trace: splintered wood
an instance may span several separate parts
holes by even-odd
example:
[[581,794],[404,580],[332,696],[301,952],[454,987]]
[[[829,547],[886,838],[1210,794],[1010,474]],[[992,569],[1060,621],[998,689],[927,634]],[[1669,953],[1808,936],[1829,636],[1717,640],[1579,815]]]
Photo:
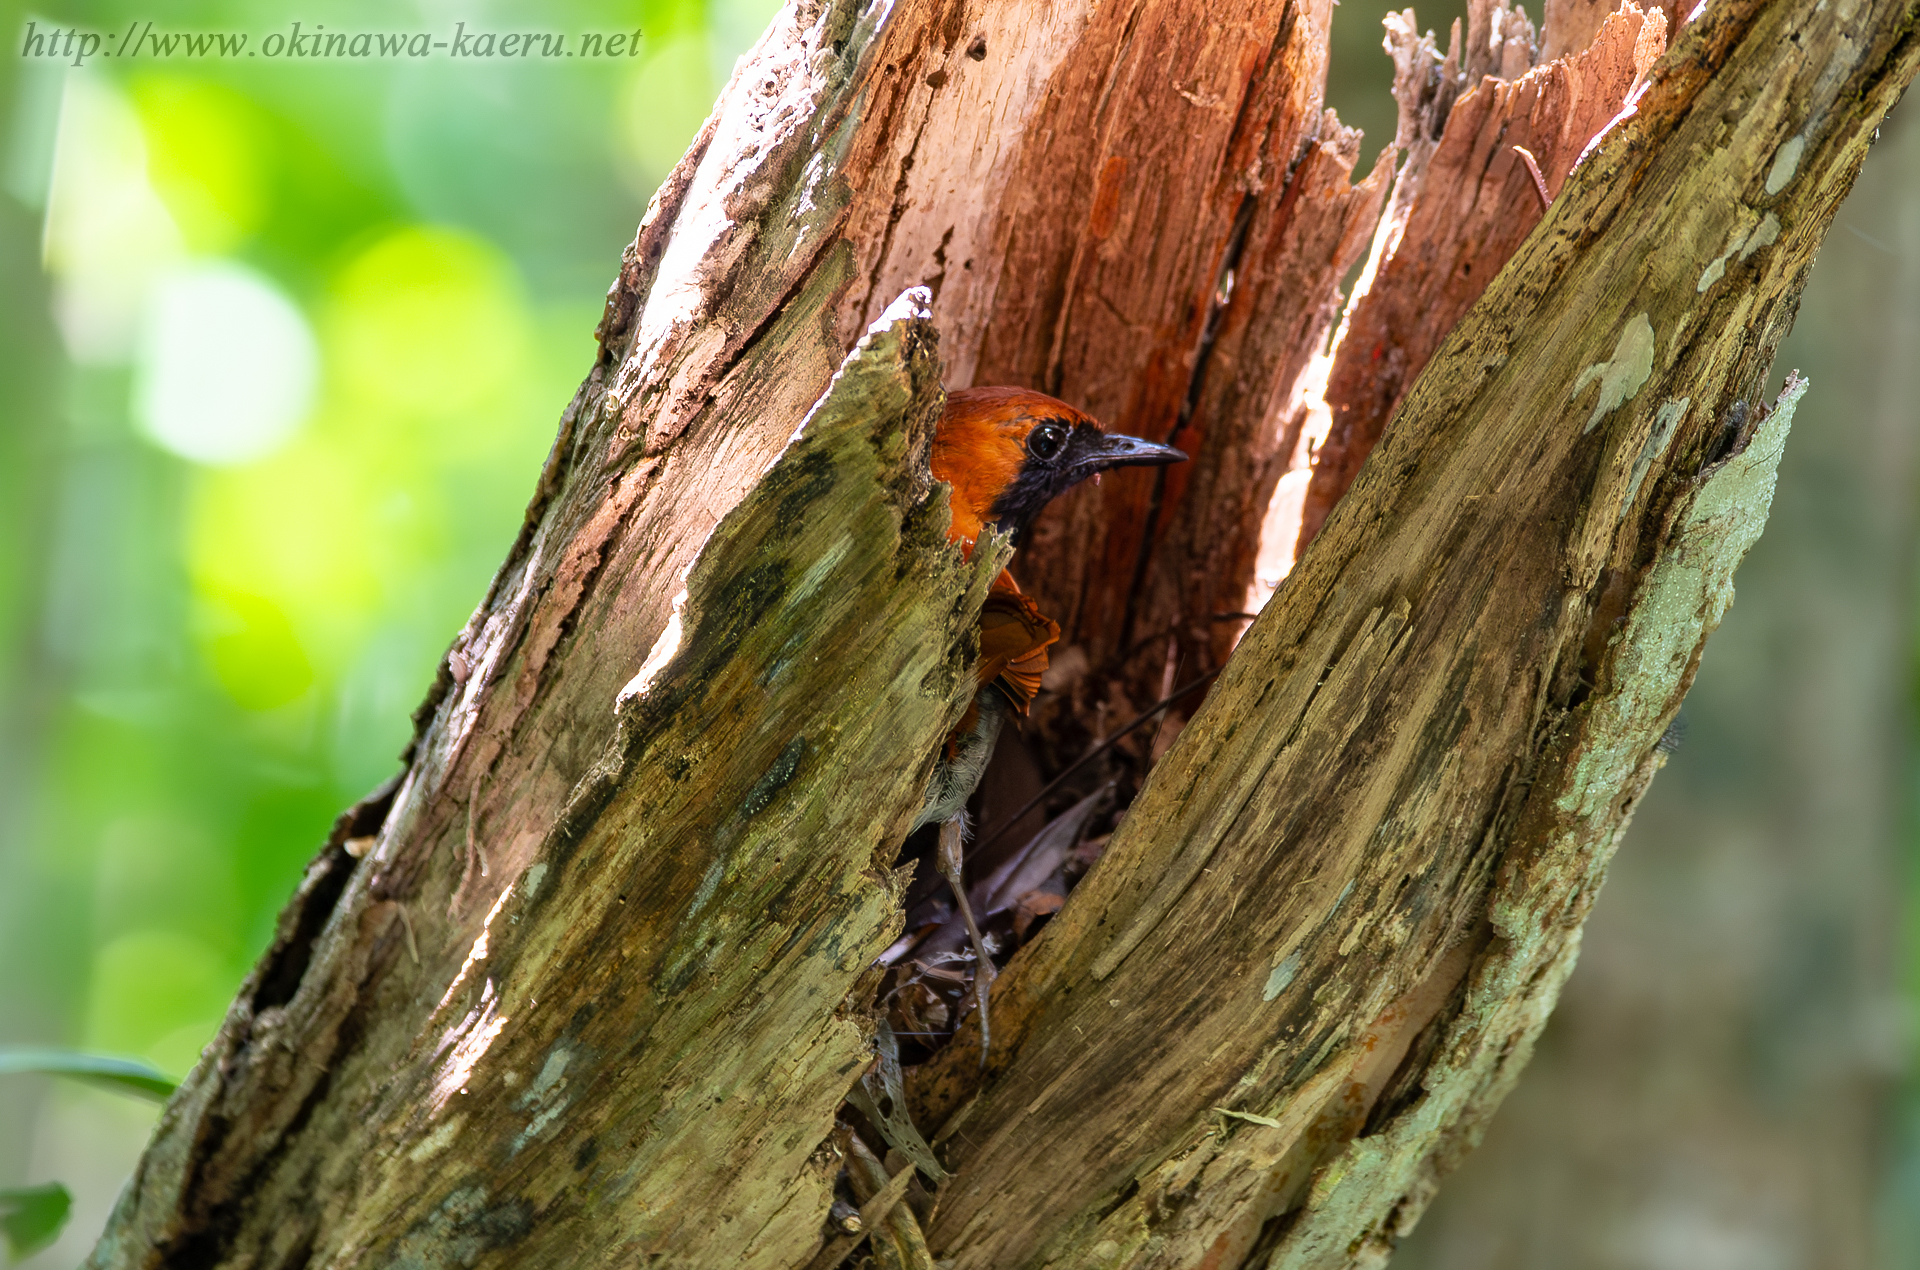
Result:
[[1375,452],[1130,809],[1104,856],[1035,945],[1008,967],[993,1000],[1004,1064],[983,1080],[949,1050],[909,1082],[948,1170],[928,1242],[963,1267],[1043,1264],[1378,1266],[1511,1087],[1563,983],[1610,856],[1661,758],[1658,743],[1731,596],[1731,574],[1762,525],[1800,382],[1768,411],[1757,398],[1811,258],[1882,114],[1920,62],[1912,12],[1893,4],[1843,19],[1812,3],[1712,5],[1559,192],[1552,208],[1435,350]]
[[[1881,118],[1920,62],[1915,10],[1903,0],[1715,0],[1659,55],[1677,12],[1556,0],[1538,31],[1518,8],[1477,0],[1444,56],[1407,13],[1389,18],[1402,112],[1396,145],[1356,183],[1357,138],[1322,108],[1330,0],[1023,4],[1008,0],[797,0],[781,10],[650,207],[607,300],[598,359],[566,412],[519,537],[422,704],[403,776],[343,816],[204,1057],[167,1108],[89,1266],[831,1266],[850,1254],[905,1266],[1378,1266],[1514,1081],[1571,965],[1581,925],[1764,511],[1800,382],[1769,410],[1758,393],[1810,262]],[[894,863],[939,740],[969,703],[973,630],[998,556],[957,557],[922,455],[944,382],[1036,386],[1194,458],[1084,487],[1039,523],[1019,575],[1068,635],[983,841],[1036,803],[970,878],[1004,959],[984,1072],[951,927]],[[1341,278],[1372,248],[1337,342]]]
[[[980,801],[987,838],[970,859],[976,877],[1010,866],[1049,838],[1037,823],[1010,834],[1005,819],[1039,787],[1023,777],[1036,745],[1053,768],[1155,699],[1219,666],[1348,485],[1426,360],[1536,223],[1545,208],[1517,146],[1544,172],[1548,200],[1664,49],[1664,17],[1627,4],[1602,23],[1579,54],[1534,66],[1540,42],[1524,11],[1478,0],[1444,56],[1406,13],[1387,18],[1402,114],[1395,142],[1358,189],[1348,187],[1359,137],[1328,114],[1280,189],[1242,188],[1237,223],[1219,266],[1222,276],[1170,439],[1198,457],[1190,474],[1176,468],[1150,493],[1149,518],[1164,517],[1132,563],[1117,640],[1085,639],[1063,663],[1023,742],[1009,738]],[[974,970],[963,949],[962,926],[930,876],[910,896],[907,937],[896,947],[882,995],[910,1052],[939,1047],[967,1015]],[[1138,736],[1105,767],[1081,774],[1073,791],[1120,782],[1110,812],[1123,812],[1144,767],[1160,758],[1202,697],[1193,693],[1164,726]],[[990,905],[990,942],[1002,964],[1028,940],[1034,917],[1020,922],[1018,896],[974,897]],[[1150,230],[1121,217],[1118,186],[1094,179],[1084,232],[1097,239]],[[1341,278],[1370,234],[1374,258],[1328,356],[1324,355]],[[1066,894],[1081,875],[1065,866],[1070,842],[1041,849],[1047,893]],[[1402,156],[1385,222],[1377,220],[1396,154]],[[1112,499],[1077,504],[1082,519],[1107,516]],[[1054,527],[1046,542],[1085,543],[1088,533]],[[1095,579],[1126,574],[1126,560],[1107,560]],[[1055,136],[1042,153],[1055,168],[1066,145]],[[1071,364],[1073,348],[1052,347],[1048,366]],[[1046,557],[1037,547],[1022,562],[1028,577]],[[1314,109],[1317,95],[1297,92],[1296,112]],[[1058,797],[1063,823],[1081,819]],[[1323,296],[1318,308],[1297,303],[1299,296]],[[1045,383],[1048,372],[1036,366],[1025,377]],[[1139,644],[1132,675],[1124,649]],[[1088,623],[1096,633],[1116,627],[1108,620]],[[1086,673],[1094,656],[1106,673]],[[1108,320],[1107,310],[1075,321]]]
[[1386,189],[1387,160],[1356,188],[1348,184],[1360,140],[1322,109],[1329,2],[1298,5],[1238,0],[1195,23],[1188,5],[1101,6],[1025,131],[1015,190],[1001,215],[1004,262],[998,288],[977,302],[985,310],[973,381],[1024,383],[1073,400],[1114,430],[1180,445],[1192,461],[1157,471],[1120,472],[1067,498],[1037,525],[1020,576],[1095,668],[1097,705],[1121,721],[1156,698],[1169,637],[1188,678],[1215,668],[1238,628],[1224,615],[1240,611],[1253,567],[1253,539],[1244,531],[1270,496],[1285,454],[1271,418],[1337,316],[1339,280],[1364,249]]
[[[1472,5],[1464,78],[1474,89],[1453,100],[1424,92],[1420,69],[1436,60],[1434,44],[1403,21],[1388,22],[1400,100],[1402,137],[1438,137],[1410,160],[1394,189],[1393,204],[1333,355],[1324,393],[1324,432],[1292,476],[1301,501],[1282,500],[1262,537],[1273,546],[1260,571],[1276,585],[1346,491],[1434,350],[1496,275],[1544,213],[1522,150],[1536,162],[1549,198],[1557,195],[1587,145],[1623,108],[1630,93],[1665,48],[1665,16],[1644,14],[1628,0],[1577,54],[1531,66],[1532,33],[1522,14],[1484,3]],[[1462,61],[1457,27],[1439,80]],[[1550,10],[1547,47],[1556,37]]]

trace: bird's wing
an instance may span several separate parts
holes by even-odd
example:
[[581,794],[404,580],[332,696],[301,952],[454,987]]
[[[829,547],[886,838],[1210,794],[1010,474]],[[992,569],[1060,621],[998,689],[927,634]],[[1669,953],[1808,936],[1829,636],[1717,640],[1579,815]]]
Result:
[[1047,618],[1004,572],[991,589],[981,612],[979,678],[981,685],[997,684],[1018,712],[1024,716],[1040,687],[1042,675],[1049,665],[1048,647],[1061,638],[1060,628],[1051,618]]

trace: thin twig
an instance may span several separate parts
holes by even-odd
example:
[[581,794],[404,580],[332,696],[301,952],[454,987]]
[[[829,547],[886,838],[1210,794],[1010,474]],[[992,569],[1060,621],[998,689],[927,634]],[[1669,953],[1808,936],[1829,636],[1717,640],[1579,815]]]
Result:
[[403,901],[398,907],[398,913],[406,938],[406,943],[411,959],[416,966],[421,963],[414,931],[406,906]]
[[886,1220],[902,1199],[912,1180],[914,1169],[909,1165],[891,1178],[887,1185],[860,1207],[859,1218],[861,1229],[857,1232],[842,1234],[823,1248],[808,1265],[807,1270],[830,1270],[841,1265],[882,1221]]
[[1552,199],[1535,156],[1525,147],[1517,145],[1511,147],[1521,158],[1532,178],[1544,214],[1550,208]]
[[949,884],[959,911],[964,920],[976,958],[973,989],[978,1011],[982,1070],[987,1066],[990,1046],[989,1025],[989,990],[995,976],[995,968],[972,910],[963,881],[962,816],[957,815],[941,824],[939,842],[936,852],[936,867]]
[[976,853],[998,840],[1004,833],[1047,798],[1063,783],[1126,736],[1144,724],[1170,705],[1210,682],[1221,672],[1219,668],[1176,690],[1084,754],[1060,773],[1026,804],[990,833],[980,838],[974,849]]

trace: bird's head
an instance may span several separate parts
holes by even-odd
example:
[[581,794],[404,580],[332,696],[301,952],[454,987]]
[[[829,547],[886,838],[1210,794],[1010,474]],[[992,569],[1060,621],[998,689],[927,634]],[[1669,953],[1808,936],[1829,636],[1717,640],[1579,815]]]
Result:
[[952,524],[950,538],[971,543],[988,525],[1012,534],[1019,543],[1032,519],[1053,499],[1082,481],[1114,467],[1170,464],[1188,458],[1181,450],[1134,437],[1104,432],[1092,418],[1059,400],[1032,390],[987,386],[951,392],[935,434],[931,462],[933,476],[951,485]]

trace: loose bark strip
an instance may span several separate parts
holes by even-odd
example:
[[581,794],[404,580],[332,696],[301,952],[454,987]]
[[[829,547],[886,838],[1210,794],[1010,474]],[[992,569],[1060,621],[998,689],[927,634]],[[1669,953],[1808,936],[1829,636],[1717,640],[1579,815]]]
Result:
[[[1002,1065],[981,1085],[951,1057],[920,1089],[953,1178],[928,1233],[935,1252],[963,1266],[1106,1265],[1371,1264],[1414,1219],[1450,1158],[1469,1144],[1516,1072],[1572,961],[1578,930],[1729,590],[1732,569],[1758,530],[1797,385],[1758,431],[1757,395],[1811,259],[1880,119],[1920,64],[1913,6],[1758,3],[1712,5],[1426,370],[1385,441],[1130,811],[1107,856],[994,994]],[[1408,1056],[1406,1071],[1369,1068],[1381,1051]]]

